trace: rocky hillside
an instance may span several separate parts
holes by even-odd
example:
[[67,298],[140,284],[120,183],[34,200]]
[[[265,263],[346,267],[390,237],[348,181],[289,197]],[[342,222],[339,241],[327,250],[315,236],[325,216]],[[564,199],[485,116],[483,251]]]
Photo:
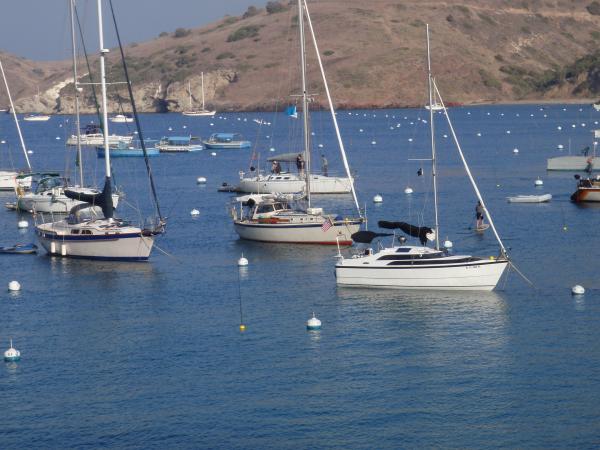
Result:
[[[380,107],[418,105],[425,103],[425,22],[431,26],[433,70],[446,101],[461,103],[570,100],[600,97],[600,2],[587,0],[361,0],[317,0],[309,3],[320,52],[335,101],[341,107]],[[200,73],[204,71],[206,102],[219,110],[280,109],[298,93],[298,18],[294,3],[270,2],[266,8],[254,8],[199,29],[163,32],[154,40],[128,46],[126,51],[137,101],[142,111],[180,111],[188,107],[188,82],[196,105],[200,100]],[[72,85],[69,81],[69,62],[39,63],[3,55],[14,97],[18,98],[19,111],[72,112]],[[319,79],[313,47],[308,46],[310,91],[315,94],[314,101],[323,105],[326,100]],[[112,51],[109,78],[114,81],[123,81],[122,69],[118,65],[117,51]],[[124,85],[113,85],[110,90],[112,109],[117,110],[119,98],[126,95]],[[84,90],[87,110],[93,109],[89,86]],[[7,103],[0,94],[0,105]]]

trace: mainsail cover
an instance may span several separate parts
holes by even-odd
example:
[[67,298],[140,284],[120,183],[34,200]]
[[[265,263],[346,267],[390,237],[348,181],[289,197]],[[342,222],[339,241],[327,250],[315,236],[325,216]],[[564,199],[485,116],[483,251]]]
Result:
[[394,234],[388,233],[377,233],[370,231],[362,230],[364,231],[359,231],[351,235],[352,240],[357,243],[371,243],[375,238],[380,237],[392,236]]
[[425,245],[428,239],[429,239],[428,235],[432,236],[433,230],[428,227],[422,227],[416,226],[403,222],[399,222],[379,221],[378,224],[379,227],[387,229],[400,229],[407,234],[414,237],[418,237],[421,243],[421,245]]
[[75,190],[65,189],[65,195],[69,198],[87,203],[91,205],[99,206],[101,208],[105,218],[112,218],[114,214],[114,210],[112,198],[112,192],[111,179],[106,176],[104,188],[102,192],[97,194],[87,193]]

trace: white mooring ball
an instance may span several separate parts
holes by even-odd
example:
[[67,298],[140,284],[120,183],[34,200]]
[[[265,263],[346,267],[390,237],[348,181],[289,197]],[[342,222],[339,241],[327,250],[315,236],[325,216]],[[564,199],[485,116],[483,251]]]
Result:
[[378,194],[373,197],[373,202],[376,203],[382,203],[383,201],[383,197],[379,194]]
[[307,330],[320,330],[322,325],[321,321],[317,318],[316,317],[314,312],[313,311],[313,315],[307,322]]
[[443,246],[447,249],[449,249],[453,247],[453,245],[452,241],[451,241],[447,239],[447,240],[444,241]]
[[513,151],[514,154],[518,154],[519,153],[519,149],[518,148],[514,148]]
[[543,182],[540,178],[537,178],[534,183],[536,187],[537,186],[543,186],[544,183]]
[[197,179],[197,183],[200,184],[205,184],[207,181],[206,177],[198,177]]
[[11,291],[20,291],[21,287],[20,283],[18,281],[14,280],[8,283],[8,290]]
[[411,194],[413,193],[413,189],[410,187],[406,187],[404,191],[405,194]]
[[194,208],[190,212],[191,216],[195,217],[200,215],[200,211],[199,210]]
[[572,291],[571,289],[573,295],[583,295],[585,292],[585,290],[583,286],[579,285],[576,285],[572,287]]
[[243,267],[248,266],[249,262],[248,259],[243,256],[243,252],[241,258],[238,259],[238,265],[239,267]]
[[26,220],[21,220],[17,222],[17,227],[21,229],[27,228],[29,225],[28,221]]
[[560,150],[564,149],[564,145],[560,144],[559,145],[558,143],[557,148]]
[[12,338],[10,341],[10,348],[4,352],[4,361],[8,362],[19,361],[20,359],[20,353],[17,349],[13,348]]
[[215,152],[211,152],[211,156],[215,156],[218,154]]

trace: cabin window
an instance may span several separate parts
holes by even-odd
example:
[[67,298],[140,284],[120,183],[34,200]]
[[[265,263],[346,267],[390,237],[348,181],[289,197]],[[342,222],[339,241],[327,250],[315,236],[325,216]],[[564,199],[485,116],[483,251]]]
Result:
[[291,178],[289,177],[284,177],[285,180],[289,180]]
[[91,230],[82,230],[82,234],[90,235],[92,234]]
[[256,213],[260,214],[263,213],[267,213],[275,211],[273,205],[269,204],[270,205],[261,205],[257,207]]
[[71,230],[71,234],[79,234],[79,231],[81,230],[75,229],[73,230]]

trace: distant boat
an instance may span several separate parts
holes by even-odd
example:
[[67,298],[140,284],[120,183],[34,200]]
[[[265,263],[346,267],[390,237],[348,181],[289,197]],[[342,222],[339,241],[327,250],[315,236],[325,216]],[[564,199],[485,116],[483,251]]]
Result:
[[[109,149],[111,158],[124,157],[144,157],[143,149],[139,146],[134,145],[123,142],[121,142],[116,145],[111,145]],[[146,147],[146,153],[148,157],[157,156],[160,154],[159,149],[151,147]],[[97,158],[105,158],[105,151],[104,147],[98,146],[96,148]]]
[[193,105],[191,89],[191,84],[192,83],[188,82],[189,106],[190,109],[182,112],[183,115],[188,116],[205,116],[212,117],[217,113],[214,110],[210,111],[205,109],[204,85],[204,81],[203,72],[201,72],[201,82],[202,102],[202,106],[200,110],[193,109]]
[[552,171],[586,171],[590,172],[595,167],[600,167],[600,157],[592,156],[560,156],[547,159],[547,170]]
[[[102,146],[104,143],[104,137],[100,128],[99,125],[93,124],[89,124],[84,128],[82,129],[83,133],[79,135],[79,141],[81,146]],[[122,142],[129,144],[134,140],[132,135],[127,136],[112,134],[108,136],[109,145],[115,146]],[[66,145],[71,146],[78,146],[78,135],[71,135],[67,140]]]
[[443,105],[439,104],[434,101],[432,104],[432,106],[428,105],[425,105],[425,109],[428,110],[437,111],[441,111],[444,109]]
[[600,174],[594,178],[582,178],[578,175],[574,176],[577,180],[577,189],[571,196],[571,200],[576,203],[589,202],[600,202]]
[[19,188],[28,189],[31,185],[31,177],[18,177],[22,173],[15,171],[0,170],[0,191],[13,191]]
[[155,147],[161,152],[190,152],[202,150],[204,148],[201,143],[197,142],[200,139],[190,136],[174,136],[170,137],[163,137],[160,141]]
[[543,194],[541,195],[520,195],[507,197],[507,201],[511,203],[541,203],[550,201],[552,198],[552,194]]
[[249,148],[252,146],[251,142],[243,139],[241,134],[235,133],[215,133],[210,136],[208,140],[202,142],[207,149],[236,149]]
[[16,244],[12,246],[0,247],[0,254],[32,254],[37,253],[37,248],[38,248],[35,244],[32,243],[28,244]]
[[599,101],[597,102],[596,102],[592,104],[593,108],[597,111],[600,111],[600,101]]
[[134,117],[128,116],[122,114],[118,114],[110,118],[109,120],[114,123],[131,123],[134,121]]
[[49,120],[50,119],[50,115],[36,114],[31,114],[24,116],[23,120],[27,121],[38,122],[44,122]]

